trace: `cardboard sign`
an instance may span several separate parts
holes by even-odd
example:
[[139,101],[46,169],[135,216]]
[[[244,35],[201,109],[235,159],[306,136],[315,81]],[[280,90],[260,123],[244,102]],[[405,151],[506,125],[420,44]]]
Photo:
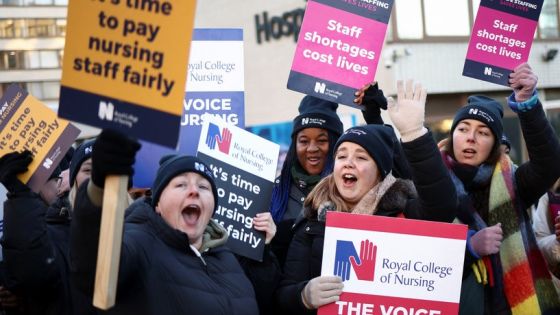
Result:
[[59,116],[97,127],[117,129],[145,140],[175,148],[178,140],[189,49],[196,1],[170,0],[148,1],[94,0],[90,1],[70,1],[68,8],[68,20],[61,86]]
[[462,75],[502,85],[509,86],[509,75],[515,67],[528,60],[530,51],[542,6],[544,0],[528,0],[524,1],[504,0],[498,1],[482,0],[479,8],[473,28]]
[[[194,29],[193,34],[189,59],[186,93],[183,102],[183,111],[181,121],[181,128],[178,148],[178,154],[196,155],[202,125],[206,115],[218,116],[228,123],[243,128],[245,124],[244,115],[244,74],[243,29]],[[137,154],[133,183],[135,187],[151,187],[157,171],[159,159],[166,154],[177,153],[164,147],[146,142],[142,142],[142,148]]]
[[338,103],[358,107],[353,101],[355,91],[368,83],[373,82],[394,0],[375,1],[363,0],[309,0],[306,9],[287,85],[290,89]]
[[265,240],[264,233],[253,229],[253,219],[257,213],[268,211],[270,204],[279,151],[278,145],[257,136],[237,127],[230,125],[215,117],[211,117],[203,124],[197,156],[207,163],[214,175],[219,197],[218,206],[213,218],[225,227],[229,234],[228,247],[237,254],[257,260],[262,260]]
[[458,313],[467,230],[465,225],[444,223],[369,215],[360,215],[336,212],[327,212],[322,269],[321,275],[338,275],[344,280],[344,288],[339,301],[320,308],[318,314],[427,314],[438,315]]
[[17,177],[24,183],[33,191],[38,192],[55,169],[79,134],[80,130],[65,120],[57,117],[56,113],[13,83],[0,100],[0,156],[16,151],[30,150],[34,157],[26,172]]

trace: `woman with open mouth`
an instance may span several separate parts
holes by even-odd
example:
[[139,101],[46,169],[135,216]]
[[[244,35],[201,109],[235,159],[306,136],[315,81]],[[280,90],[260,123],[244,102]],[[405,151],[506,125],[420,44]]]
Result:
[[[194,156],[175,155],[163,157],[152,186],[152,196],[137,200],[127,210],[128,214],[124,226],[115,305],[106,313],[111,314],[259,314],[255,283],[253,277],[240,264],[237,257],[225,246],[228,237],[227,230],[211,217],[217,208],[218,194],[213,175],[207,165]],[[71,257],[75,281],[81,288],[92,296],[98,246],[104,181],[107,174],[132,176],[136,151],[141,145],[118,131],[104,130],[94,142],[91,160],[91,180],[81,185],[76,198],[74,216],[72,224]],[[266,244],[274,237],[275,226],[269,213],[255,217],[255,229],[265,232]],[[264,261],[253,264],[254,272],[274,278],[279,269],[275,260],[267,261],[269,256],[265,255]]]
[[526,62],[513,69],[508,80],[513,91],[508,100],[508,105],[518,116],[530,159],[518,168],[500,148],[503,131],[502,120],[503,113],[502,106],[498,101],[482,95],[469,96],[466,105],[457,112],[453,121],[447,144],[442,154],[453,180],[460,202],[458,219],[469,226],[460,304],[460,314],[560,314],[560,304],[544,260],[538,248],[527,209],[539,199],[560,175],[560,147],[558,139],[546,117],[536,91],[537,77]]
[[407,82],[406,87],[400,80],[397,85],[398,93],[398,102],[389,101],[389,112],[391,119],[401,134],[402,148],[408,162],[413,181],[396,178],[393,174],[395,147],[394,134],[391,127],[384,125],[369,125],[350,128],[342,134],[334,146],[334,169],[332,174],[327,176],[319,182],[304,201],[303,217],[296,222],[294,237],[290,245],[284,269],[283,279],[277,293],[277,302],[286,314],[307,314],[322,306],[339,300],[343,285],[341,277],[331,276],[320,276],[325,226],[326,211],[334,211],[374,215],[394,216],[437,221],[450,222],[455,218],[457,203],[456,192],[431,133],[423,126],[426,91],[418,83],[414,88],[412,82]]

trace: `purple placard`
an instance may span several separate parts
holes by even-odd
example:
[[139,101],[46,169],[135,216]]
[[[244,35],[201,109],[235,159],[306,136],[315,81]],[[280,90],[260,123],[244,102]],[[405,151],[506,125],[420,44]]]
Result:
[[[368,1],[331,1],[321,0],[321,2],[309,0],[308,2],[297,45],[288,82],[288,88],[297,91],[342,104],[354,106],[354,92],[365,84],[373,81],[387,29],[387,23],[383,22],[391,11],[393,1],[378,2],[372,6],[364,6]],[[361,14],[356,14],[357,9]],[[351,6],[351,10],[345,6]]]
[[[508,77],[514,68],[528,59],[542,4],[542,0],[524,1],[528,6],[511,7],[511,1],[502,0],[498,1],[482,1],[474,24],[462,75],[502,85],[509,86]],[[531,10],[531,15],[526,11]]]

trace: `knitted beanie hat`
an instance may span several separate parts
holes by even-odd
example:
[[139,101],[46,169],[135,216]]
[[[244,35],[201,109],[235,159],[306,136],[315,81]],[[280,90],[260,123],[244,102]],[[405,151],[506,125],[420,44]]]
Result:
[[492,132],[497,142],[501,141],[503,130],[502,122],[503,112],[502,105],[494,99],[481,95],[474,95],[468,97],[467,104],[456,113],[450,132],[451,135],[459,122],[466,119],[472,119],[477,120],[485,124]]
[[338,136],[343,132],[343,125],[336,112],[339,104],[307,95],[302,100],[298,109],[300,114],[293,119],[293,126],[292,137],[297,134],[301,130],[307,128],[320,128],[329,130],[333,132]]
[[379,170],[382,179],[384,179],[391,171],[393,164],[394,145],[393,136],[393,131],[390,127],[383,125],[366,125],[364,126],[354,127],[347,130],[344,133],[338,140],[334,147],[335,153],[342,142],[353,142],[363,147],[375,161]]
[[85,160],[91,158],[93,150],[93,145],[96,139],[90,140],[83,143],[74,151],[70,164],[69,169],[69,175],[70,185],[73,185],[77,174],[81,166]]
[[163,190],[174,177],[185,172],[192,172],[197,173],[206,178],[210,182],[215,203],[214,212],[218,205],[218,199],[217,188],[214,181],[214,178],[210,170],[206,164],[196,157],[183,155],[168,155],[161,158],[159,162],[160,166],[157,171],[155,179],[152,186],[152,205],[155,207],[158,203],[160,197]]

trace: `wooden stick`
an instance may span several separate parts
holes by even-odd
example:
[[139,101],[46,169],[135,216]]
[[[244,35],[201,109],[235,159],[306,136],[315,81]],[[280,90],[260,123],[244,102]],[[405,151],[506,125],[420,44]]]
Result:
[[106,310],[110,308],[115,304],[122,237],[124,214],[125,209],[127,205],[127,194],[128,176],[121,176],[111,175],[106,177],[104,191],[100,232],[95,281],[95,287],[93,301],[93,305],[100,309]]

